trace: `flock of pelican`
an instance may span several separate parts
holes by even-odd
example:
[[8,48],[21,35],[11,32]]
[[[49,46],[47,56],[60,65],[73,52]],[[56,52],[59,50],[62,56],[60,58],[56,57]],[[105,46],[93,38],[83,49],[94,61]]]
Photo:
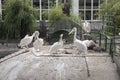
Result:
[[[28,48],[28,45],[33,41],[33,37],[35,39],[33,43],[33,46],[35,50],[39,52],[39,50],[40,52],[43,46],[44,42],[45,41],[41,38],[39,38],[39,34],[41,34],[37,31],[36,31],[31,35],[33,36],[29,36],[28,34],[22,39],[21,40],[19,45],[18,46],[22,48]],[[92,40],[82,40],[84,41],[77,39],[76,35],[77,37],[77,29],[75,26],[69,33],[69,35],[73,33],[74,33],[73,42],[73,46],[74,46],[79,50],[77,51],[82,52],[86,54],[87,52],[87,47],[88,47],[94,44],[95,45],[97,44]],[[65,48],[63,47],[64,43],[63,38],[63,34],[60,34],[60,37],[58,42],[52,43],[54,44],[50,46],[49,52],[54,52],[55,50],[55,52],[59,50]],[[88,33],[90,32],[90,29],[91,28],[89,28],[85,26],[85,28],[83,29]],[[89,30],[87,30],[84,29],[89,29]],[[85,23],[87,23],[86,21]]]

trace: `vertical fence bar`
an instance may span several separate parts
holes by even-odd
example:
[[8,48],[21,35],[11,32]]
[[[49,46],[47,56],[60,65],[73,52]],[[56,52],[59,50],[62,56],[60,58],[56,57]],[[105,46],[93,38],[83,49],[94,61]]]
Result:
[[109,52],[112,59],[112,62],[114,62],[113,57],[113,39],[111,37],[110,42],[110,50],[109,51],[111,52]]
[[100,47],[101,45],[101,34],[100,32],[99,44]]
[[[114,18],[112,18],[114,31],[113,33],[114,35],[113,34],[114,38],[113,36],[114,42],[114,52],[116,52],[116,48],[115,50],[116,44],[115,38],[116,34],[116,27],[114,23],[115,23],[115,22]],[[113,17],[113,16],[112,15],[112,17]]]
[[107,52],[107,37],[105,35],[105,49]]

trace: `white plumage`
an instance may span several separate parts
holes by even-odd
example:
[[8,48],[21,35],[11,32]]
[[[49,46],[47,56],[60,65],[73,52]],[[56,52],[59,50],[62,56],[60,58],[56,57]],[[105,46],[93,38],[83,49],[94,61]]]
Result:
[[83,23],[83,28],[82,26],[83,30],[87,33],[90,33],[91,31],[90,23],[86,21]]
[[120,33],[117,34],[120,35]]
[[61,34],[60,37],[59,41],[54,43],[53,44],[50,48],[49,52],[57,51],[58,50],[63,48],[63,39],[62,41],[63,34]]
[[86,44],[87,47],[89,47],[89,40],[85,40],[81,41],[85,44]]
[[21,38],[20,44],[18,44],[19,47],[24,48],[24,47],[28,48],[28,46],[32,41],[34,36],[34,32],[31,37],[30,35],[29,37],[28,33],[22,40]]
[[92,40],[84,40],[82,41],[85,45],[86,44],[87,47],[89,47],[93,45],[97,46],[97,44]]
[[41,34],[37,31],[35,31],[35,37],[36,39],[34,43],[33,41],[33,47],[34,47],[36,51],[40,51],[40,50],[42,47],[44,43],[44,40],[41,38],[39,38],[39,34]]
[[77,49],[81,52],[82,52],[86,54],[87,52],[87,47],[85,43],[84,43],[80,40],[76,38],[77,33],[77,29],[78,28],[74,27],[69,34],[73,33],[74,31],[74,47],[75,45]]

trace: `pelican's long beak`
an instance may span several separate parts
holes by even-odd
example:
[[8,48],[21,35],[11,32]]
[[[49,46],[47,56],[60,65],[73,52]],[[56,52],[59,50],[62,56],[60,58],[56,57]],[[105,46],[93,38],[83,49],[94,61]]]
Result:
[[68,34],[69,35],[73,33],[74,32],[73,28]]

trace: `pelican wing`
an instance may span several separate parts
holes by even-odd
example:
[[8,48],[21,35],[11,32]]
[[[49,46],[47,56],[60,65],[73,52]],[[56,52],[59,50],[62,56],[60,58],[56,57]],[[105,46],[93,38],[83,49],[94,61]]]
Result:
[[[76,40],[74,41],[74,44],[79,50],[84,52],[84,51],[87,51],[87,47],[86,44],[83,43],[82,41],[79,40]],[[83,51],[83,50],[85,50]]]
[[30,37],[27,37],[23,38],[20,42],[20,46],[24,46],[30,44],[32,40]]
[[28,33],[24,38],[29,37]]

